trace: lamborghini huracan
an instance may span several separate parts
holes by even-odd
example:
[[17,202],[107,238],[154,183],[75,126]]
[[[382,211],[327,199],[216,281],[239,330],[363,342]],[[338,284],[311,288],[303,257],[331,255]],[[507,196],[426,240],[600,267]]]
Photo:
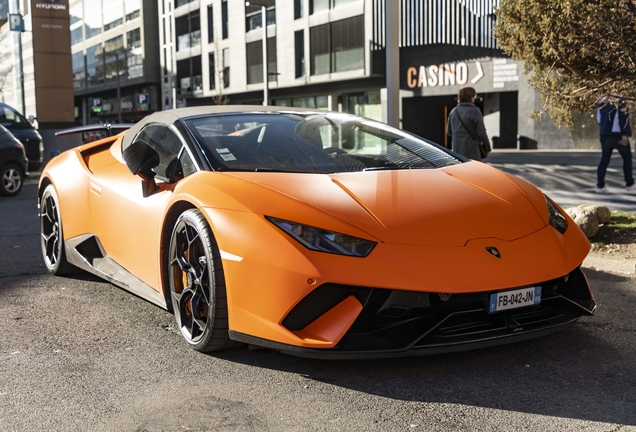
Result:
[[386,124],[348,114],[285,107],[221,106],[176,109],[153,114],[119,134],[63,152],[49,162],[41,174],[38,197],[42,253],[47,269],[54,275],[68,274],[81,268],[172,312],[184,338],[195,350],[210,352],[247,344],[300,356],[322,358],[388,357],[458,351],[519,341],[556,332],[582,316],[594,314],[596,303],[580,265],[591,247],[586,237],[558,205],[529,183]]

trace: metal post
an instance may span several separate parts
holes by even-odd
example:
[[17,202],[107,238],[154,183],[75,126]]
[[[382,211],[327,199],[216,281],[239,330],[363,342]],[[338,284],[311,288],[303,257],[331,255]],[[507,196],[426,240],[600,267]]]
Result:
[[395,0],[385,0],[386,14],[386,76],[387,98],[387,123],[395,127],[399,127],[400,123],[399,111],[400,109],[399,105],[400,101],[399,96],[399,71],[400,67],[399,60],[399,1]]
[[116,63],[117,85],[117,90],[118,112],[118,122],[123,124],[122,117],[121,94],[120,78],[119,71],[119,51],[116,51],[115,56],[116,54]]
[[264,91],[263,98],[264,96],[263,105],[266,106],[269,104],[268,76],[269,78],[268,69],[267,42],[267,10],[265,5],[261,5],[262,24],[263,36],[263,43],[262,47],[263,55],[263,69]]
[[23,64],[22,41],[22,33],[21,30],[18,34],[19,63],[20,73],[20,80],[21,96],[22,110],[22,114],[26,117],[25,93],[24,90],[24,73]]

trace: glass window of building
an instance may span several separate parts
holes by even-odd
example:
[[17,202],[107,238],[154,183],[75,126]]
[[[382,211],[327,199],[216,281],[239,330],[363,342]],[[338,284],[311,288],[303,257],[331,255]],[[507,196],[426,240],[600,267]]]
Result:
[[207,16],[208,22],[207,26],[208,32],[208,43],[210,43],[214,41],[214,32],[213,11],[213,6],[209,5],[207,9]]
[[322,25],[310,28],[310,71],[311,75],[315,75],[326,74],[330,72],[330,25],[327,24]]
[[89,39],[94,36],[101,34],[102,30],[102,0],[95,0],[90,2],[84,2],[85,11],[85,19],[84,23],[85,27],[85,38]]
[[309,4],[310,14],[312,14],[326,10],[330,9],[330,0],[309,0]]
[[175,19],[175,27],[177,42],[177,51],[192,48],[201,44],[200,17],[199,10],[186,15],[182,16]]
[[103,13],[103,17],[104,31],[108,31],[110,29],[118,26],[123,24],[124,15],[123,4],[123,0],[108,0],[104,5]]
[[185,5],[189,3],[194,0],[176,0],[175,3],[175,8],[177,8],[183,5]]
[[295,41],[295,77],[298,78],[305,75],[305,61],[304,38],[304,30],[299,30],[294,33]]
[[84,89],[85,87],[86,70],[85,67],[85,57],[83,51],[81,51],[72,54],[73,83],[74,89]]
[[140,28],[136,28],[136,29],[129,31],[126,36],[127,38],[127,46],[128,50],[132,50],[137,48],[141,48],[141,35]]
[[360,69],[364,68],[364,20],[363,16],[357,16],[355,17],[331,23],[331,32],[332,72],[338,72]]
[[227,39],[228,37],[228,7],[227,0],[223,0],[221,4],[222,8],[222,39]]
[[113,82],[120,78],[124,77],[126,73],[126,55],[124,49],[124,39],[122,34],[106,41],[104,46],[105,74],[106,82]]
[[361,69],[364,68],[364,19],[362,15],[310,28],[310,74],[315,75]]
[[104,84],[104,63],[103,48],[101,44],[99,44],[89,47],[86,51],[86,63],[87,81],[88,87],[92,87]]
[[223,74],[222,72],[223,84],[224,88],[226,88],[230,86],[230,65],[229,48],[224,48],[222,52],[223,56],[222,60],[223,62]]
[[318,96],[302,97],[289,99],[278,99],[274,101],[274,105],[279,106],[289,106],[303,108],[321,109],[326,110],[328,109],[328,96],[322,95],[323,96]]
[[309,6],[310,14],[312,14],[346,5],[358,1],[362,0],[309,0]]
[[139,17],[140,15],[140,0],[126,0],[124,1],[126,21],[128,22]]
[[[263,83],[263,58],[262,41],[256,41],[246,44],[247,60],[247,83],[250,84]],[[276,36],[268,39],[267,43],[268,73],[269,81],[276,81],[277,79]]]
[[332,0],[332,7],[335,8],[359,1],[361,0]]
[[294,0],[294,19],[298,19],[303,17],[304,13],[304,0]]
[[215,57],[215,53],[211,52],[208,57],[209,59],[209,90],[214,90],[216,87],[216,72]]
[[72,46],[83,41],[83,28],[84,27],[80,26],[71,30],[71,44]]
[[182,60],[177,61],[177,80],[178,88],[181,93],[191,93],[203,90],[202,77],[202,64],[201,62],[202,58],[199,54],[199,56],[192,57]]
[[77,3],[69,8],[70,22],[71,26],[72,25],[83,20],[83,3],[79,2],[81,3]]
[[127,78],[131,79],[143,77],[143,59],[141,43],[141,33],[139,28],[130,31],[126,33],[126,54]]
[[[262,28],[262,5],[251,5],[245,7],[246,19],[246,30],[247,32],[261,28]],[[266,12],[267,26],[276,24],[276,19],[275,0],[261,0],[266,6]]]

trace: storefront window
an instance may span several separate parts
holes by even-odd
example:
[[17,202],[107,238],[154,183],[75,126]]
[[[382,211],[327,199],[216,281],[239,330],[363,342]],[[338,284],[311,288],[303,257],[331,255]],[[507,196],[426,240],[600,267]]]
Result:
[[324,95],[322,96],[312,96],[308,97],[294,98],[278,99],[273,101],[275,106],[279,106],[305,108],[328,110],[328,96]]
[[343,105],[342,110],[344,112],[375,120],[382,121],[382,106],[380,92],[380,90],[366,92],[343,94],[342,99]]

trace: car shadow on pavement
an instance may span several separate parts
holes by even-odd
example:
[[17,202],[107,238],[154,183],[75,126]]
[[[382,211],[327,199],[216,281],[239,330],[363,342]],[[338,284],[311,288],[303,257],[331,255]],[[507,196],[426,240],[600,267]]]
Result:
[[530,341],[460,353],[409,358],[355,361],[318,360],[298,358],[271,351],[243,349],[213,354],[217,358],[238,363],[298,374],[310,382],[315,381],[397,400],[444,404],[456,404],[591,421],[636,425],[636,361],[636,326],[633,319],[633,312],[636,308],[636,279],[612,274],[587,270],[586,274],[594,290],[599,307],[595,316],[582,318],[562,332]]

